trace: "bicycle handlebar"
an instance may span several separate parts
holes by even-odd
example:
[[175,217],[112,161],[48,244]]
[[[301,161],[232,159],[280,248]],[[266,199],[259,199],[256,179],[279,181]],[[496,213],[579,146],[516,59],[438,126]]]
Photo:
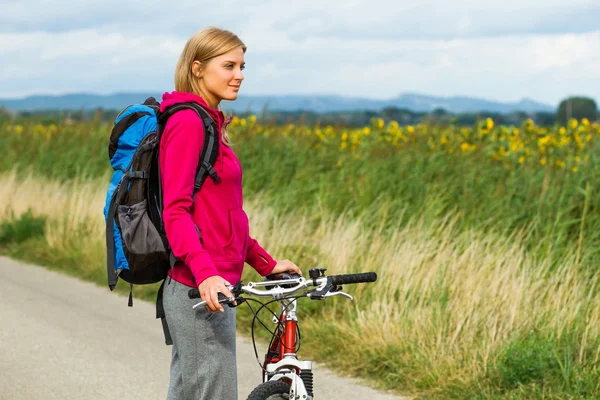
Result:
[[[268,280],[264,282],[249,282],[247,286],[236,285],[236,287],[229,287],[235,297],[243,293],[264,297],[272,297],[291,294],[299,291],[310,286],[316,286],[324,290],[329,282],[335,291],[335,286],[346,284],[366,283],[375,282],[378,275],[374,272],[334,275],[306,279],[302,277],[293,279],[273,280]],[[201,298],[197,288],[193,288],[189,290],[188,296],[191,299]],[[274,288],[267,290],[261,290],[255,289],[255,287],[274,286],[279,285],[283,286],[276,290]],[[225,302],[230,301],[220,293],[219,302]]]

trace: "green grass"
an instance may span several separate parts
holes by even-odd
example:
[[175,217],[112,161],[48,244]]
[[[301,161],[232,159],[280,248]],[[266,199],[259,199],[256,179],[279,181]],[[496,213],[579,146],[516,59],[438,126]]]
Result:
[[[304,318],[302,355],[369,379],[377,385],[429,399],[600,399],[598,312],[598,243],[600,232],[598,185],[600,168],[596,162],[583,166],[578,173],[552,168],[504,168],[482,153],[458,155],[401,150],[375,144],[363,151],[359,159],[342,156],[335,146],[316,148],[313,138],[269,134],[248,130],[231,131],[235,151],[243,164],[245,199],[257,217],[251,219],[263,243],[279,257],[291,259],[303,267],[324,266],[336,273],[373,269],[380,273],[380,282],[372,287],[354,289],[358,302],[352,306],[340,300],[324,303],[304,301],[299,305]],[[43,208],[38,195],[11,203],[0,220],[0,248],[3,253],[106,285],[101,232],[97,221],[103,198],[86,210],[71,210],[65,200],[57,201],[56,216]],[[0,172],[15,171],[24,188],[33,188],[39,183],[26,181],[28,171],[51,182],[64,182],[61,191],[91,179],[95,188],[111,176],[106,147],[110,126],[97,124],[60,127],[50,141],[35,131],[35,121],[25,121],[23,133],[9,132],[7,121],[0,123],[0,147],[9,149],[0,161]],[[154,301],[157,285],[133,288],[137,298]],[[250,314],[241,307],[237,324],[241,332],[249,333]],[[81,221],[60,228],[69,214],[81,215]],[[79,188],[64,199],[75,198],[89,190]],[[121,283],[116,290],[127,294],[130,287]],[[256,279],[257,275],[246,271],[244,279]],[[13,210],[30,201],[30,209]]]

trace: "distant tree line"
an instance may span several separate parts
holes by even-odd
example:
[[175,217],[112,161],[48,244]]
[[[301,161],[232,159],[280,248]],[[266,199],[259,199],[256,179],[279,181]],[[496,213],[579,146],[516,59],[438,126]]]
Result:
[[[355,127],[368,125],[373,118],[381,118],[387,122],[394,120],[401,125],[415,125],[422,122],[428,122],[438,124],[454,124],[462,126],[471,126],[484,118],[492,118],[496,124],[507,125],[519,125],[528,119],[532,119],[539,126],[550,126],[556,123],[565,124],[571,118],[581,119],[586,118],[591,121],[599,121],[600,117],[596,103],[593,99],[582,97],[571,97],[561,101],[556,112],[541,112],[529,113],[518,111],[510,113],[481,112],[473,113],[451,113],[443,109],[437,109],[430,112],[417,112],[406,109],[391,107],[380,110],[367,110],[319,113],[310,111],[271,111],[258,114],[258,119],[263,122],[281,125],[289,123],[312,125],[317,124]],[[33,117],[42,123],[60,123],[65,121],[74,122],[82,121],[113,122],[118,114],[118,110],[68,110],[22,111],[15,114],[0,107],[0,118],[28,118]],[[240,117],[247,116],[252,113],[235,113]]]
[[362,126],[368,125],[373,118],[382,118],[385,122],[395,120],[401,125],[415,125],[422,122],[427,122],[439,124],[454,124],[464,126],[476,124],[479,119],[492,118],[496,124],[518,125],[530,118],[540,125],[553,125],[556,120],[556,114],[543,112],[533,113],[517,112],[506,114],[489,112],[467,113],[459,113],[453,114],[441,109],[435,110],[429,113],[425,112],[417,112],[406,109],[391,107],[380,111],[361,111],[326,113],[318,113],[301,111],[293,112],[272,112],[261,115],[260,119],[277,124],[298,123],[327,125]]
[[430,112],[416,112],[411,110],[391,107],[378,111],[371,111],[367,110],[343,112],[319,113],[303,111],[287,112],[271,112],[260,115],[261,119],[278,124],[293,123],[344,125],[349,126],[367,126],[373,118],[381,118],[385,121],[395,120],[401,125],[413,125],[423,122],[446,124],[454,124],[464,126],[471,126],[481,119],[492,118],[496,124],[507,125],[519,125],[528,119],[533,120],[539,126],[550,126],[556,123],[565,124],[571,118],[581,119],[586,118],[591,121],[600,120],[596,102],[592,99],[580,97],[574,97],[563,100],[560,104],[556,112],[542,112],[528,113],[520,111],[509,113],[502,113],[481,111],[476,113],[451,113],[443,109],[437,109]]

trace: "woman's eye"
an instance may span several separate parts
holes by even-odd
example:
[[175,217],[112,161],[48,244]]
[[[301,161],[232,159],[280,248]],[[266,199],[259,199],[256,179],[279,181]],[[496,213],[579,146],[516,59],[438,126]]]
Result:
[[247,67],[243,66],[240,66],[242,67],[239,69],[243,70]]

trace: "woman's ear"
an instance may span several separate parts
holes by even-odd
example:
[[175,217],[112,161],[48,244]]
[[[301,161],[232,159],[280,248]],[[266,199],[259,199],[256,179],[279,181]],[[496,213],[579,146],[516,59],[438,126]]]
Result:
[[194,61],[191,67],[193,75],[197,78],[201,78],[202,77],[203,65],[198,61]]

